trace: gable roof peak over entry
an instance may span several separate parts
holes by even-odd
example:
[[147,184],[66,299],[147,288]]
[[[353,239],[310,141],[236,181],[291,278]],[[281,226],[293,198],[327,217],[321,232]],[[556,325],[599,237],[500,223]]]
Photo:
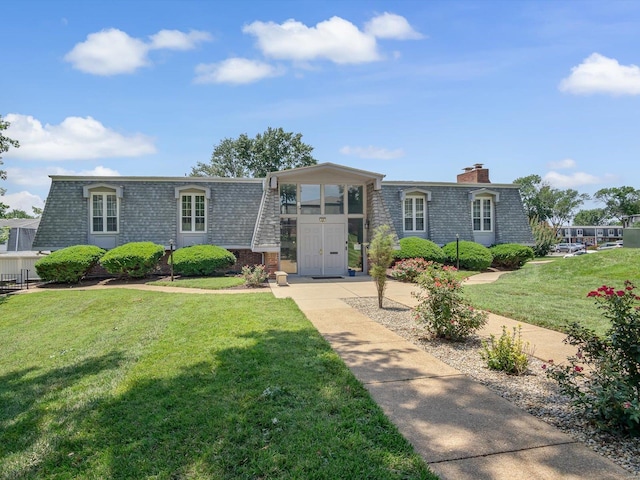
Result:
[[342,183],[366,184],[373,183],[374,189],[381,190],[382,181],[385,175],[377,173],[353,168],[327,162],[311,166],[302,167],[293,169],[270,173],[265,180],[266,185],[272,189],[276,189],[280,183],[302,183],[306,182],[315,183],[336,183],[337,179]]

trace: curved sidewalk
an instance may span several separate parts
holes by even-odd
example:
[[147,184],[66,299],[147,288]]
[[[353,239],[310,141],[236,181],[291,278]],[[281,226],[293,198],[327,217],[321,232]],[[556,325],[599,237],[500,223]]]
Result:
[[[280,287],[271,282],[272,293],[279,298],[291,297],[303,312],[369,391],[373,398],[440,478],[444,480],[558,480],[597,480],[635,478],[621,468],[560,431],[518,408],[480,384],[440,361],[346,304],[340,299],[354,297],[377,297],[375,286],[370,277],[362,276],[337,280],[315,280],[290,276],[290,285]],[[562,342],[564,335],[538,327],[525,325],[522,330],[523,338],[535,346],[537,357],[558,359],[571,353]],[[416,286],[389,280],[385,298],[410,306],[416,304],[411,292]],[[491,314],[488,325],[480,334],[501,333],[501,326],[517,322]],[[480,274],[473,281],[494,281],[498,274]]]

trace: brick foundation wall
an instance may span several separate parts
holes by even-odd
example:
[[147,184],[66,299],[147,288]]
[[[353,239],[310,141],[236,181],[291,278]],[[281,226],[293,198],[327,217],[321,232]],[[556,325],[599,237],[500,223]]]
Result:
[[279,254],[276,252],[266,252],[264,255],[266,269],[269,275],[269,278],[275,278],[275,273],[278,269],[279,258]]

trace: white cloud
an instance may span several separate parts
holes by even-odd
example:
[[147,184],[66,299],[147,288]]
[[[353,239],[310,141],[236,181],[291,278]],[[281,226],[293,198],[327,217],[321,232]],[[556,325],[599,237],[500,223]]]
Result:
[[592,185],[604,183],[607,180],[608,176],[602,178],[583,172],[577,172],[567,175],[553,171],[549,171],[543,178],[543,180],[552,186],[558,188],[574,188],[586,185]]
[[562,80],[559,86],[559,90],[572,94],[584,95],[601,93],[615,95],[640,95],[640,67],[632,64],[628,66],[620,65],[616,59],[609,58],[594,52],[579,65],[573,68],[570,76]]
[[404,156],[405,152],[401,149],[390,150],[383,148],[371,146],[363,147],[358,147],[344,146],[339,150],[341,154],[345,155],[354,156],[365,159],[387,160],[400,158]]
[[402,16],[386,12],[375,17],[365,24],[365,32],[379,38],[405,40],[410,39],[420,39],[424,36],[413,29],[407,20]]
[[211,40],[211,36],[207,32],[191,31],[187,34],[176,30],[162,30],[155,34],[150,36],[151,41],[147,43],[137,38],[132,37],[118,29],[112,28],[89,34],[86,40],[75,45],[73,49],[65,55],[64,60],[72,64],[74,68],[87,73],[105,76],[132,73],[140,68],[152,64],[147,55],[150,50],[157,49],[187,50],[194,48],[198,43]]
[[575,160],[569,158],[558,161],[553,161],[548,163],[548,168],[553,169],[551,170],[558,169],[571,169],[576,167],[577,165],[575,161]]
[[148,37],[152,40],[149,49],[189,50],[196,47],[198,43],[212,40],[212,36],[208,32],[192,30],[188,33],[186,33],[176,30],[162,30],[157,33]]
[[219,83],[246,84],[258,81],[264,78],[278,76],[285,72],[281,69],[275,67],[263,62],[240,58],[231,58],[221,62],[212,64],[200,64],[195,68],[196,75],[194,83]]
[[70,160],[93,159],[108,157],[135,157],[155,153],[156,149],[153,141],[150,137],[140,134],[124,135],[105,127],[98,121],[90,117],[67,117],[58,125],[43,124],[32,116],[16,114],[8,114],[5,119],[11,124],[7,131],[10,137],[20,141],[20,149],[12,149],[7,153],[7,157],[37,160]]
[[7,168],[7,180],[13,184],[26,187],[33,189],[37,189],[50,186],[50,175],[66,175],[71,176],[75,175],[82,176],[120,176],[121,174],[116,170],[102,166],[98,166],[92,169],[76,170],[72,170],[59,167],[52,167],[25,169],[17,167],[13,168],[11,167]]
[[290,19],[281,24],[257,21],[245,26],[242,32],[254,35],[257,39],[258,46],[264,55],[272,58],[296,61],[306,61],[324,59],[340,64],[346,64],[370,62],[380,60],[375,37],[361,31],[350,22],[339,17],[335,16],[327,20],[319,23],[315,26],[309,27],[300,22]]
[[44,200],[38,196],[26,191],[22,191],[17,193],[9,194],[0,197],[0,202],[1,202],[9,206],[9,210],[22,210],[31,216],[32,212],[32,207],[42,208],[44,204]]

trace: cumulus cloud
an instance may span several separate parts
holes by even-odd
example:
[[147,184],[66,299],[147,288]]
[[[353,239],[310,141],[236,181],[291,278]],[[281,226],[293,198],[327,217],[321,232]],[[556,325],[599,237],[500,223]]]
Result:
[[553,161],[548,163],[548,167],[553,170],[556,169],[571,169],[576,167],[577,165],[575,161],[575,160],[569,158],[558,161]]
[[383,148],[371,146],[363,147],[358,147],[344,146],[339,150],[341,154],[345,155],[354,156],[365,159],[387,160],[400,158],[404,156],[405,152],[401,149],[390,150]]
[[354,24],[339,17],[335,16],[328,20],[320,22],[315,26],[309,27],[300,22],[290,19],[281,24],[257,21],[245,26],[242,32],[256,36],[258,47],[265,56],[278,59],[297,61],[306,61],[324,59],[340,64],[353,64],[369,62],[380,60],[381,56],[378,51],[375,37],[359,30]]
[[616,96],[625,95],[640,95],[640,67],[632,64],[628,66],[622,65],[615,59],[606,57],[598,53],[593,53],[578,66],[573,67],[569,76],[561,81],[559,88],[563,92],[580,95],[585,95],[602,93]]
[[365,24],[365,31],[369,34],[379,38],[404,40],[411,39],[420,39],[424,36],[413,29],[407,20],[402,16],[386,12],[381,15],[375,17]]
[[558,188],[574,188],[586,185],[592,185],[604,183],[609,177],[608,175],[602,178],[583,172],[576,172],[569,174],[564,174],[553,171],[549,171],[543,178],[543,180],[552,186]]
[[80,160],[110,157],[135,157],[155,153],[156,149],[153,141],[150,137],[140,134],[124,135],[106,127],[100,122],[90,117],[68,117],[57,125],[43,124],[32,116],[16,114],[8,114],[5,119],[11,124],[7,131],[10,137],[20,141],[20,149],[12,149],[7,153],[7,157],[37,160]]
[[158,49],[187,50],[195,48],[198,43],[211,40],[210,34],[199,31],[192,31],[186,33],[175,30],[162,30],[155,34],[150,36],[150,42],[145,42],[118,29],[112,28],[89,34],[86,40],[75,45],[72,50],[65,55],[64,60],[71,63],[73,67],[86,73],[105,76],[132,73],[140,68],[151,64],[148,55],[149,51]]
[[195,48],[199,43],[212,40],[212,36],[207,32],[192,30],[188,33],[186,33],[176,30],[162,30],[157,33],[148,37],[152,40],[148,47],[152,49],[190,50]]
[[219,83],[242,84],[252,83],[265,78],[281,75],[285,72],[280,68],[275,67],[263,62],[240,58],[231,58],[221,62],[210,64],[200,64],[195,68],[196,75],[194,83]]
[[44,201],[42,198],[27,191],[23,191],[5,195],[0,198],[1,202],[9,206],[9,210],[20,210],[24,211],[28,214],[32,214],[32,207],[42,208],[44,205]]

